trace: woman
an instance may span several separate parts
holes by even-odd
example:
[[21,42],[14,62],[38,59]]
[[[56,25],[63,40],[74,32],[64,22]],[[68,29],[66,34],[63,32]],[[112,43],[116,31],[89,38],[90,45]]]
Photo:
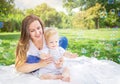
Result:
[[52,57],[47,58],[49,59],[38,61],[40,62],[29,64],[31,63],[27,63],[27,61],[30,55],[37,56],[39,56],[39,51],[45,47],[44,34],[43,36],[44,32],[44,28],[43,30],[44,27],[42,22],[37,16],[33,15],[31,15],[27,16],[22,22],[22,24],[21,35],[17,46],[16,53],[16,59],[15,66],[17,71],[25,73],[28,73],[38,69],[46,66],[50,63],[52,62]]

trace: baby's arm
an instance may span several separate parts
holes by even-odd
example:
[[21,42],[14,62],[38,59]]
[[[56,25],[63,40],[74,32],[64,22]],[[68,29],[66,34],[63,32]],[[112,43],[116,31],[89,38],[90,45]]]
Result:
[[78,57],[78,54],[77,53],[73,53],[66,51],[64,52],[64,56],[70,58],[74,58]]

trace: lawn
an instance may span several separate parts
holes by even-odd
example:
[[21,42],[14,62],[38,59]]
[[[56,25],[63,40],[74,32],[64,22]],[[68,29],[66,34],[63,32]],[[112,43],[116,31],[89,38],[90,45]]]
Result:
[[[81,56],[84,55],[88,57],[95,57],[101,60],[103,59],[115,61],[115,62],[120,63],[120,29],[116,28],[112,29],[100,29],[94,30],[96,29],[90,30],[86,30],[70,29],[59,29],[60,36],[66,36],[68,38],[69,42],[69,44],[67,50],[69,51],[78,53],[80,57]],[[0,65],[9,65],[14,63],[15,59],[15,51],[16,45],[18,41],[20,34],[20,32],[15,32],[13,33],[0,33]]]

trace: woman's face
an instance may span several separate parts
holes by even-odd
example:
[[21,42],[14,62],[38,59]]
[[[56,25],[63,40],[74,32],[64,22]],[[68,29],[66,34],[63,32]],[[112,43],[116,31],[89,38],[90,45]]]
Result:
[[30,24],[29,28],[30,36],[33,41],[40,40],[42,39],[43,33],[42,27],[40,23],[38,23],[40,22],[36,20]]

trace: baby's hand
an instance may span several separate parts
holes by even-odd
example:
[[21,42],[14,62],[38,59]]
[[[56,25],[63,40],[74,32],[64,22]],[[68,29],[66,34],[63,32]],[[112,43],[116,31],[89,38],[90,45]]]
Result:
[[55,64],[56,68],[61,68],[63,64],[63,58],[58,59],[60,60],[55,61]]

